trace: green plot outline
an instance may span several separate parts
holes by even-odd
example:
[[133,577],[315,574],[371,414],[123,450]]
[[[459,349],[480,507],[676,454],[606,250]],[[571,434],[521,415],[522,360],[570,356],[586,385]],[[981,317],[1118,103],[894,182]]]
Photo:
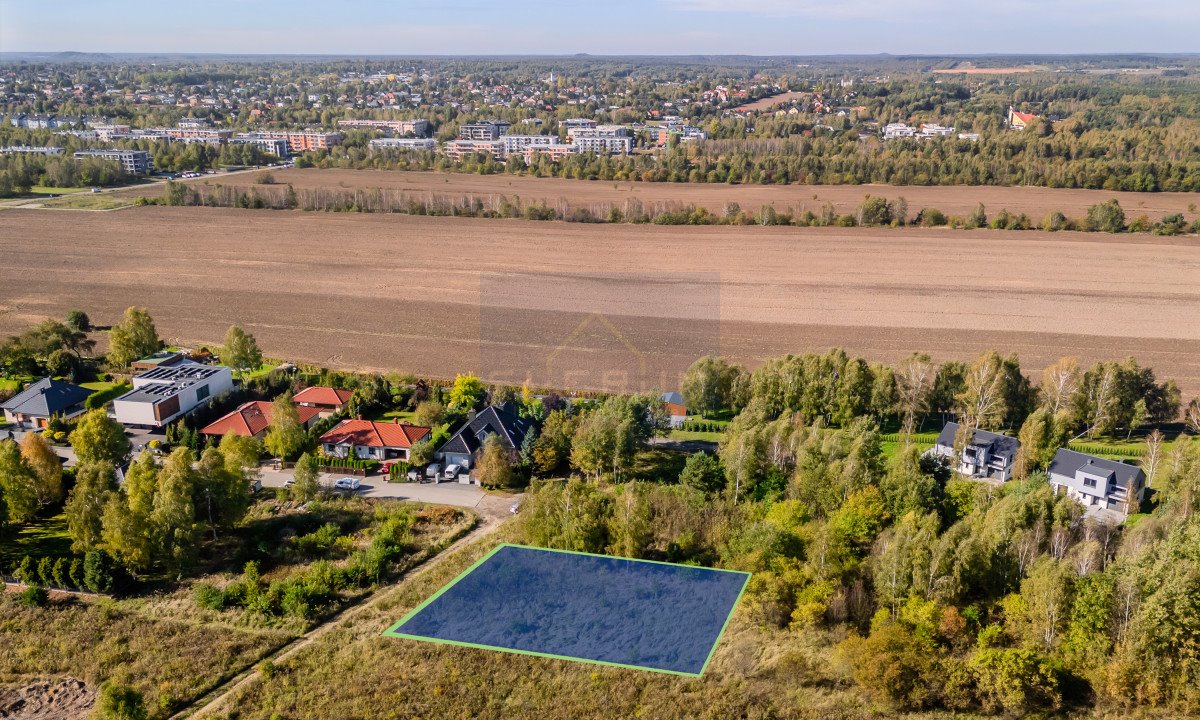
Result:
[[[687,677],[698,678],[706,671],[735,612],[751,576],[750,572],[685,565],[676,563],[549,548],[510,543],[500,543],[427,599],[406,614],[384,632],[383,636],[413,640],[430,643],[495,651],[528,656],[563,660]],[[641,665],[626,664],[558,654],[548,653],[402,633],[397,630],[408,621],[477,569],[499,551],[507,547],[620,560],[677,567],[699,568],[708,571],[734,574],[744,576],[742,585],[714,641],[700,672],[693,673]]]

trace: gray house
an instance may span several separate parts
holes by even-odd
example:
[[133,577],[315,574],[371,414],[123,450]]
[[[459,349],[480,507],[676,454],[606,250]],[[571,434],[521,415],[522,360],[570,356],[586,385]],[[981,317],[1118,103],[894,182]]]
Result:
[[954,460],[951,465],[959,474],[978,479],[994,479],[1003,482],[1012,478],[1013,466],[1020,444],[1017,439],[1004,435],[983,430],[975,430],[971,440],[962,450],[961,455],[955,452],[954,446],[959,427],[956,422],[948,422],[939,435],[932,450],[934,454]]
[[72,418],[85,412],[84,401],[92,394],[91,390],[70,383],[44,378],[31,384],[24,390],[0,405],[6,421],[16,423],[19,427],[44,428],[52,416]]
[[1057,493],[1065,493],[1085,506],[1090,516],[1121,521],[1129,514],[1137,512],[1144,496],[1146,479],[1144,472],[1137,466],[1094,456],[1063,448],[1058,450],[1048,469],[1049,481]]
[[[474,468],[478,453],[487,437],[493,435],[499,437],[504,447],[512,452],[518,452],[530,428],[530,421],[521,417],[506,405],[501,407],[490,406],[482,411],[470,415],[467,422],[439,449],[438,455],[446,465],[456,464],[468,471]],[[475,482],[467,471],[459,475],[459,481],[465,483]]]

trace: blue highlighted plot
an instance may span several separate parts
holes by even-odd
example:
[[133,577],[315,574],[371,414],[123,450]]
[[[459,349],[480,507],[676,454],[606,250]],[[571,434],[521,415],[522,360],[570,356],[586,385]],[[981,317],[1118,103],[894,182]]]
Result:
[[749,577],[748,573],[502,544],[384,633],[390,636],[695,676],[702,675]]

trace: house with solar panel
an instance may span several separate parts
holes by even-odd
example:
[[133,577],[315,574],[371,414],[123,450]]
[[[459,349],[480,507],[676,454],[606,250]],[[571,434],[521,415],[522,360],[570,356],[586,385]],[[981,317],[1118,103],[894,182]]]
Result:
[[1058,494],[1066,494],[1080,502],[1086,508],[1088,516],[1121,522],[1130,514],[1138,513],[1145,494],[1146,477],[1142,469],[1134,465],[1107,459],[1067,449],[1060,448],[1048,468],[1049,482]]
[[978,429],[974,431],[970,441],[960,450],[956,450],[955,443],[959,430],[959,424],[955,422],[948,422],[939,435],[931,452],[949,460],[952,469],[965,476],[976,479],[987,479],[1005,482],[1012,478],[1014,464],[1020,444],[1017,439],[1001,434]]
[[67,419],[75,417],[85,412],[85,400],[92,394],[91,390],[69,383],[48,378],[44,378],[31,384],[19,393],[1,404],[5,420],[23,429],[28,428],[33,429],[45,427],[53,416]]
[[127,426],[145,428],[161,428],[178,418],[183,417],[211,399],[233,390],[232,371],[230,367],[185,363],[171,366],[160,366],[132,377],[133,389],[113,401],[113,412],[117,421]]

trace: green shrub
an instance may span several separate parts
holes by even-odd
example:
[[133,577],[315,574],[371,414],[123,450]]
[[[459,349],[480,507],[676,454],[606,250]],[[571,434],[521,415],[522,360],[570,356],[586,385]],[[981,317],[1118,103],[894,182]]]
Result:
[[113,589],[114,583],[113,567],[111,561],[103,551],[92,551],[87,553],[84,559],[84,584],[87,590],[97,593],[108,593]]
[[18,600],[23,604],[29,607],[44,607],[48,602],[48,593],[46,589],[38,585],[31,585],[18,594]]
[[44,586],[54,585],[53,568],[53,561],[49,556],[40,558],[36,568],[37,583]]
[[197,585],[194,591],[194,598],[197,605],[203,608],[216,611],[224,610],[226,603],[226,597],[224,592],[220,589],[209,583],[202,583]]

